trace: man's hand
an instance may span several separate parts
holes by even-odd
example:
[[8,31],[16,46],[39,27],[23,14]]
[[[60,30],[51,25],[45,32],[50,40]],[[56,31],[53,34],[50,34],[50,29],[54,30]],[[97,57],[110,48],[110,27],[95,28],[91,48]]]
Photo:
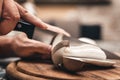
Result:
[[[51,30],[51,31],[63,34],[67,36],[70,36],[69,33],[68,33],[62,29],[57,27],[52,26],[45,23],[38,18],[31,14],[25,9],[20,5],[17,3],[13,1],[15,0],[3,0],[2,13],[1,18],[3,19],[0,22],[0,35],[3,35],[8,33],[13,30],[20,19],[21,18],[26,21],[33,24],[34,25],[42,29],[47,30]],[[2,43],[0,38],[0,51],[3,51],[3,55],[5,50],[5,52],[7,55],[7,51],[8,50],[9,51],[14,52],[17,53],[17,56],[24,57],[26,57],[32,55],[34,53],[38,53],[44,56],[41,56],[44,58],[48,56],[50,56],[51,49],[51,45],[48,45],[44,43],[37,41],[28,39],[26,35],[22,33],[23,34],[17,35],[17,36],[10,39],[9,39],[3,36],[1,36],[0,37],[2,37]],[[8,45],[10,46],[6,46],[6,44],[8,40],[10,42],[7,45]],[[3,39],[5,38],[5,40]],[[7,50],[6,50],[4,49],[7,49]],[[9,54],[10,52],[8,52]]]
[[51,30],[51,31],[63,34],[67,36],[70,36],[70,34],[63,30],[63,29],[49,25],[45,23],[41,20],[35,16],[31,14],[25,9],[20,5],[17,3],[13,1],[15,0],[3,0],[3,7],[2,14],[1,18],[2,16],[2,21],[0,21],[0,34],[3,35],[1,34],[6,34],[10,32],[10,31],[14,29],[17,23],[20,19],[21,18],[24,20],[33,24],[36,26],[45,30]]
[[1,9],[4,9],[0,11],[2,11],[2,15],[1,16],[2,20],[0,22],[0,35],[2,35],[6,34],[12,30],[13,30],[20,18],[19,12],[18,9],[14,3],[14,1],[12,0],[3,0],[3,5]]
[[43,57],[49,55],[50,57],[51,50],[51,46],[46,44],[39,41],[28,39],[27,35],[26,34],[21,32],[22,33],[20,33],[15,36],[14,35],[11,43],[11,47],[14,53],[16,53],[17,56],[23,57],[27,57],[36,54],[34,53],[38,53],[38,54],[42,56],[40,57]]
[[63,34],[69,37],[70,37],[70,34],[64,30],[58,27],[50,25],[46,23],[45,23],[35,16],[31,14],[25,9],[20,5],[17,3],[16,4],[17,6],[19,11],[22,18],[23,19],[26,21],[27,21],[33,24],[38,27],[43,29],[52,31],[58,33]]
[[43,58],[45,59],[49,59],[51,55],[50,52],[51,54],[51,45],[48,45],[39,41],[28,39],[27,35],[25,33],[21,32],[16,32],[16,34],[14,35],[8,34],[10,35],[0,36],[0,58],[9,57],[32,57],[36,56],[43,59]]

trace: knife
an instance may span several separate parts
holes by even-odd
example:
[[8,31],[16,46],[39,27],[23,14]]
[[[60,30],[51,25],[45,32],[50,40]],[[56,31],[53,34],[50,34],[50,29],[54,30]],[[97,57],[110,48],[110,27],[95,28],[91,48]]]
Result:
[[48,30],[43,30],[37,27],[34,27],[36,26],[28,22],[21,20],[17,23],[17,24],[14,30],[16,31],[20,31],[26,33],[28,37],[28,38],[37,40],[48,44],[51,44],[52,40],[57,34],[58,33]]

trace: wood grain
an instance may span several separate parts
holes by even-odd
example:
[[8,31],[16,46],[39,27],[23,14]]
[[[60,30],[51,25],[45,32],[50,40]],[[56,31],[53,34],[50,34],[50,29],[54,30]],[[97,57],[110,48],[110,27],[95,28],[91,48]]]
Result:
[[7,70],[7,75],[10,79],[11,80],[70,80],[70,79],[74,80],[78,79],[76,80],[109,80],[113,79],[111,80],[116,80],[120,79],[120,60],[114,60],[117,62],[115,66],[114,64],[114,67],[107,68],[103,67],[101,67],[90,65],[86,65],[80,72],[74,73],[66,71],[63,69],[61,69],[55,68],[53,64],[51,63],[53,62],[47,61],[22,61],[14,62],[8,65]]

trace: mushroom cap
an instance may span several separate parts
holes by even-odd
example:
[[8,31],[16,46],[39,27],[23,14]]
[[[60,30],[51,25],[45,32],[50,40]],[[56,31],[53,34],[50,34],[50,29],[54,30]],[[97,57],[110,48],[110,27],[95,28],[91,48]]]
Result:
[[69,49],[70,47],[69,52],[71,53],[67,54],[63,54],[63,56],[70,57],[83,58],[96,59],[105,60],[107,58],[105,52],[101,49],[98,47],[94,45],[88,44],[83,44],[79,46],[70,46]]

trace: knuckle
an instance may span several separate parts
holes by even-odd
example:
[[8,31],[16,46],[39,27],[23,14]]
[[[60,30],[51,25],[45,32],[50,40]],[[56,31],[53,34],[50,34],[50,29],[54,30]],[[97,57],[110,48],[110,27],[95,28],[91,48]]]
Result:
[[28,13],[28,11],[26,10],[22,10],[22,11],[21,15],[25,17]]
[[19,21],[20,19],[20,15],[15,15],[12,17],[15,21]]

